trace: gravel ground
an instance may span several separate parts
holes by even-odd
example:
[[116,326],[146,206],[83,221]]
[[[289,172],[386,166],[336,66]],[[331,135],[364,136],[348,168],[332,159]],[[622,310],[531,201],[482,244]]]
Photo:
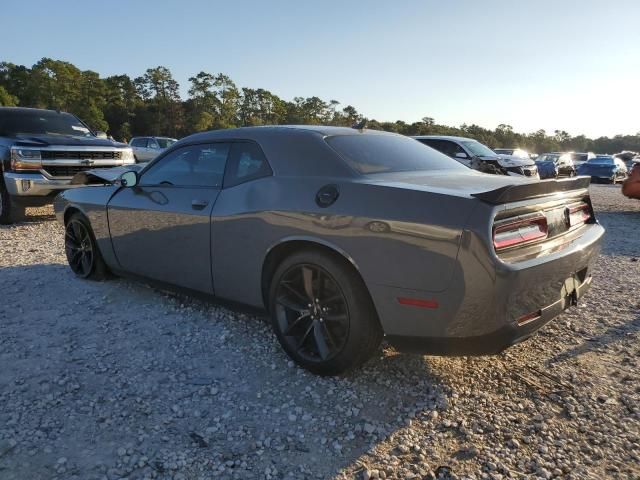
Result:
[[371,478],[505,478],[640,478],[640,287],[640,202],[626,200],[615,186],[593,186],[592,193],[601,221],[607,229],[606,244],[595,268],[593,289],[579,306],[563,314],[532,339],[497,356],[477,358],[447,358],[401,355],[387,347],[361,370],[341,378],[317,378],[294,366],[280,349],[265,320],[121,279],[99,283],[77,280],[67,267],[63,252],[63,231],[48,209],[34,211],[26,222],[0,230],[0,479],[66,479]]

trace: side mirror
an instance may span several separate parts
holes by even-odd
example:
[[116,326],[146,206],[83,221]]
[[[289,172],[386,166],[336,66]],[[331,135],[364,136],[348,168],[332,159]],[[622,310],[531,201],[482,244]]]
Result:
[[106,139],[108,138],[106,132],[102,131],[98,131],[97,130],[96,135],[97,138]]
[[467,159],[470,157],[465,153],[463,152],[457,152],[455,155],[456,158]]
[[138,181],[138,173],[134,171],[127,171],[120,176],[120,182],[121,186],[126,187],[134,187],[137,185]]

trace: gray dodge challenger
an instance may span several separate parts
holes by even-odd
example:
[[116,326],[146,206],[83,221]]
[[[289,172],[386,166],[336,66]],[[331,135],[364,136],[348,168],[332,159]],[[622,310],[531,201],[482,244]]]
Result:
[[478,173],[429,147],[401,135],[363,129],[311,126],[266,126],[197,133],[178,142],[146,166],[98,169],[79,174],[74,181],[85,186],[65,191],[55,199],[55,214],[65,227],[66,254],[72,271],[82,278],[101,279],[109,272],[268,310],[277,339],[291,358],[312,372],[325,375],[338,374],[363,363],[377,351],[383,337],[400,350],[439,355],[492,355],[526,338],[578,300],[590,288],[592,268],[604,230],[595,219],[586,178],[540,181]]

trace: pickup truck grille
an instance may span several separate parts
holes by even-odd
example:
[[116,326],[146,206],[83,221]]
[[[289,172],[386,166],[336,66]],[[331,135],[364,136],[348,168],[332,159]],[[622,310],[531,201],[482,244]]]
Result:
[[59,160],[63,159],[72,160],[117,160],[121,159],[121,151],[69,151],[47,150],[41,150],[41,158],[44,160]]
[[62,166],[45,165],[42,169],[46,172],[51,176],[56,177],[71,177],[76,174],[85,171],[92,169],[101,168],[113,168],[113,165],[105,166],[70,166],[66,165]]

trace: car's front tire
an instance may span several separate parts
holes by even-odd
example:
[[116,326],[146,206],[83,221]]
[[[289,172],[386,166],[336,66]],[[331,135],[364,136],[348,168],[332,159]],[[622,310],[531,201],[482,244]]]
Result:
[[87,219],[81,213],[73,213],[65,225],[65,251],[70,268],[78,277],[95,280],[102,280],[106,278],[108,274],[108,269],[103,259],[98,247],[91,227]]
[[0,175],[0,224],[8,225],[19,221],[23,219],[25,215],[25,208],[17,203],[11,196],[7,190],[3,180]]
[[336,255],[317,250],[304,250],[290,255],[277,268],[271,282],[269,299],[272,323],[279,342],[291,358],[304,368],[318,375],[337,375],[360,365],[370,358],[379,347],[383,334],[376,312],[366,286],[354,268]]

